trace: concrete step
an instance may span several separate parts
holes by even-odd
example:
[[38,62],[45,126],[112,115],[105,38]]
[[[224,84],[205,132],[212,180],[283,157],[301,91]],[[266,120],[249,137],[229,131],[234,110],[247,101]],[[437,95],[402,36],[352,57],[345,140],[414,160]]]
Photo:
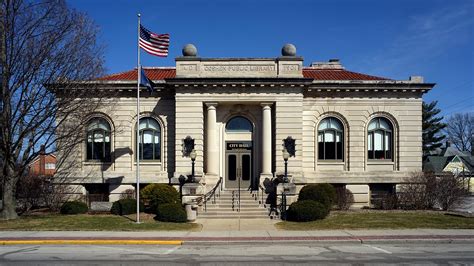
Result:
[[[270,216],[254,216],[244,215],[240,215],[238,216],[198,216],[197,219],[273,219]],[[274,219],[276,219],[277,218],[273,218]]]
[[212,218],[231,217],[243,217],[241,216],[256,218],[264,218],[268,217],[268,213],[267,212],[257,213],[233,212],[235,213],[223,213],[225,214],[217,213],[201,213],[196,217],[201,218]]
[[[218,211],[222,212],[235,210],[238,209],[238,206],[235,206],[233,210],[232,207],[224,207],[226,208],[218,207],[207,207],[207,211]],[[266,209],[258,207],[259,206],[253,206],[251,207],[241,207],[240,210],[243,211],[259,211],[266,210]],[[205,208],[201,209],[204,210],[204,209]]]
[[[232,208],[232,206],[237,206],[240,204],[236,204],[232,205],[231,203],[218,203],[214,204],[207,204],[206,208],[219,208],[226,209]],[[254,203],[250,204],[242,203],[240,205],[241,208],[262,208],[263,210],[264,206],[263,205],[259,205]]]

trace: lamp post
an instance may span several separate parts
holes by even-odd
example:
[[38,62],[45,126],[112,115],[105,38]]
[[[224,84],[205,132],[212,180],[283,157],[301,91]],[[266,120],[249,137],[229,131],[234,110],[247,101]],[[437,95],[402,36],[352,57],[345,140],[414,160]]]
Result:
[[180,197],[182,200],[182,188],[183,186],[186,182],[186,177],[182,175],[180,175],[178,179],[180,185],[179,188]]
[[287,150],[286,147],[284,150],[283,148],[283,152],[282,154],[284,161],[285,167],[284,180],[283,178],[284,183],[288,183],[288,172],[287,168],[288,160],[290,156],[290,155]]
[[[286,220],[286,215],[287,217],[286,210],[287,201],[286,196],[286,188],[284,184],[283,185],[282,196],[282,200],[281,204],[282,208],[281,211],[281,218],[282,220]],[[282,152],[282,156],[284,160],[285,167],[285,171],[283,181],[283,183],[288,183],[288,172],[287,168],[288,160],[290,156],[290,155],[285,147]]]
[[191,181],[192,182],[196,181],[195,180],[195,160],[197,155],[194,149],[193,149],[190,154],[190,156],[192,163]]

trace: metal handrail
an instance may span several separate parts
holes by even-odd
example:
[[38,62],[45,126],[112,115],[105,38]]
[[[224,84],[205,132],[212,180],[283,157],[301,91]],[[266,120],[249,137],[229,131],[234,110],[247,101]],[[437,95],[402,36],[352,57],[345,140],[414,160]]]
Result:
[[[257,185],[259,186],[259,189],[257,189],[257,193],[260,193],[260,189],[261,191],[261,198],[260,205],[264,205],[265,204],[264,199],[264,195],[265,189],[261,184]],[[258,198],[258,195],[257,196]]]
[[218,181],[214,187],[207,193],[204,195],[200,197],[195,200],[196,204],[200,205],[203,201],[204,205],[204,210],[207,211],[207,202],[212,196],[213,198],[213,202],[214,204],[216,200],[216,196],[215,193],[217,189],[219,186],[221,187],[219,191],[222,190],[222,177],[220,177]]

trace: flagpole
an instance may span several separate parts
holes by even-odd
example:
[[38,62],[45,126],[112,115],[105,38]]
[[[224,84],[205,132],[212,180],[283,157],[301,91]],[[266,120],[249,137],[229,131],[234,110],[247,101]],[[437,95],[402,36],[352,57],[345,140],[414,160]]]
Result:
[[137,128],[136,135],[136,163],[137,161],[136,168],[136,202],[137,206],[136,207],[137,211],[136,216],[136,223],[140,223],[140,203],[139,205],[140,199],[140,159],[139,155],[140,151],[140,133],[139,129],[140,115],[140,81],[141,77],[140,72],[141,68],[140,61],[140,47],[139,43],[140,39],[140,19],[141,15],[138,13],[138,20],[137,53],[137,123],[136,130]]

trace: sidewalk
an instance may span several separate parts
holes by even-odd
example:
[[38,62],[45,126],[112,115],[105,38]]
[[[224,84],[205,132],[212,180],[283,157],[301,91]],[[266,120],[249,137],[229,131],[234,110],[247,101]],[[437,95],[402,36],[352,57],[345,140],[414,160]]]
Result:
[[429,242],[433,243],[470,242],[474,243],[474,230],[452,230],[430,229],[417,229],[413,230],[333,230],[299,231],[258,230],[254,231],[212,231],[190,232],[186,231],[144,232],[115,232],[93,231],[6,231],[0,232],[0,245],[22,244],[37,245],[41,244],[60,245],[70,244],[75,245],[85,244],[90,245],[116,245],[139,244],[164,244],[169,245],[200,244],[219,245],[227,243],[238,243],[261,242],[270,243],[293,242],[316,243],[339,242],[357,243],[378,242],[390,243],[397,242]]

